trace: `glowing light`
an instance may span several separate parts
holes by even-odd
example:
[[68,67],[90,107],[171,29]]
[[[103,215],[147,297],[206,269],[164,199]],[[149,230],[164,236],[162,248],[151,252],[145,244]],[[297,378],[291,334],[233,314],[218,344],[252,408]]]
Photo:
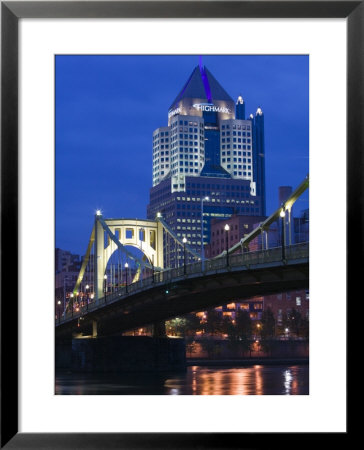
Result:
[[286,370],[284,373],[284,382],[285,392],[288,396],[290,394],[291,390],[291,386],[293,378],[292,374],[290,370]]
[[224,226],[225,231],[229,231],[230,229],[230,228],[229,224],[225,224],[225,228]]
[[125,269],[126,268],[130,267],[129,266],[127,262],[124,264]]
[[260,115],[260,117],[263,113],[261,108],[259,107],[258,106],[256,113],[256,115]]
[[107,279],[107,275],[105,273],[104,277],[105,281]]
[[61,303],[60,299],[57,303],[58,303],[59,306]]
[[101,210],[97,210],[96,213],[97,216],[101,216],[102,215]]
[[159,212],[157,212],[157,216],[158,218],[162,217],[162,214]]
[[280,217],[283,217],[281,218],[285,217],[285,211],[283,208],[280,212]]
[[239,95],[237,100],[236,104],[243,104],[244,102],[244,101],[241,95]]
[[187,238],[185,237],[183,237],[183,240],[182,240],[185,245],[187,242]]
[[254,118],[253,114],[250,114],[249,118],[252,119]]
[[85,288],[88,289],[89,289],[89,285],[86,285]]

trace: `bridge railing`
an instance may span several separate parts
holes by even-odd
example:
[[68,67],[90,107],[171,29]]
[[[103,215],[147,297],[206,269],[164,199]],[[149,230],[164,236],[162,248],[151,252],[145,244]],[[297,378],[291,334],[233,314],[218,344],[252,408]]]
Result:
[[[155,272],[154,276],[143,279],[124,287],[120,288],[116,291],[80,307],[78,311],[69,312],[61,318],[56,321],[56,324],[63,323],[81,317],[85,314],[117,301],[124,297],[149,288],[153,286],[164,285],[174,281],[178,281],[186,277],[199,276],[207,274],[222,272],[236,268],[241,268],[245,266],[247,270],[253,266],[268,263],[282,263],[282,247],[277,247],[266,250],[251,252],[236,253],[232,255],[226,255],[217,259],[204,261],[204,269],[203,271],[201,261],[172,269],[167,269],[161,272]],[[285,247],[285,257],[286,261],[298,259],[308,258],[309,250],[309,243],[301,243]]]

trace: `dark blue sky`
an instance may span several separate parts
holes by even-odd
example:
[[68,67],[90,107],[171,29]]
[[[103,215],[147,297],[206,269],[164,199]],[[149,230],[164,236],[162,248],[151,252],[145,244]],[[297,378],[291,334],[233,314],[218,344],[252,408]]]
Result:
[[[105,218],[127,217],[131,218],[145,218],[152,178],[152,133],[156,128],[167,125],[168,108],[199,61],[199,56],[64,56],[56,56],[56,246],[82,255],[86,250],[96,209],[101,209]],[[309,56],[235,56],[203,56],[203,62],[234,100],[241,94],[246,102],[246,114],[255,113],[257,107],[261,107],[265,116],[266,185],[268,215],[278,207],[278,186],[289,185],[295,188],[309,172]],[[296,213],[308,207],[308,193],[297,202]]]

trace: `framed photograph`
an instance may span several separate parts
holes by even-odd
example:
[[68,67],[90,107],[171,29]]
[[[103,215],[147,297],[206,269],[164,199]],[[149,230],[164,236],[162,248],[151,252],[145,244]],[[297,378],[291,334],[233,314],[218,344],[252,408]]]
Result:
[[[1,165],[1,447],[7,448],[243,448],[262,446],[266,440],[279,439],[284,443],[292,432],[310,440],[311,433],[335,433],[347,438],[347,302],[351,291],[357,290],[362,266],[352,254],[362,249],[362,209],[363,29],[364,7],[362,2],[331,1],[253,2],[238,1],[30,2],[1,1],[2,62]],[[187,389],[150,392],[127,390],[94,395],[92,381],[55,378],[54,358],[54,310],[59,324],[69,321],[96,337],[97,326],[83,327],[78,308],[93,308],[97,301],[113,299],[121,290],[126,296],[131,278],[143,280],[144,261],[134,254],[127,254],[137,264],[132,268],[116,259],[113,266],[101,268],[106,280],[91,281],[98,274],[96,262],[79,263],[90,279],[66,294],[64,279],[58,304],[54,305],[54,248],[58,246],[56,233],[63,225],[68,241],[81,253],[85,245],[73,230],[85,226],[78,217],[89,213],[82,195],[96,197],[100,187],[96,171],[91,174],[87,159],[108,155],[98,170],[109,170],[108,146],[120,145],[112,132],[96,141],[91,124],[105,122],[105,133],[112,128],[112,119],[104,111],[91,118],[93,73],[97,71],[97,83],[113,84],[112,77],[129,86],[130,96],[120,89],[120,100],[110,98],[107,108],[121,108],[124,123],[140,121],[143,110],[148,118],[163,108],[169,94],[167,82],[160,84],[164,72],[181,80],[175,101],[168,108],[168,125],[151,120],[148,129],[153,126],[153,190],[162,184],[166,166],[159,151],[165,133],[173,130],[177,118],[195,108],[197,121],[205,121],[205,144],[194,144],[206,158],[200,167],[171,159],[171,180],[175,175],[176,192],[194,169],[198,177],[203,167],[233,181],[249,185],[251,194],[261,200],[260,185],[252,183],[261,169],[244,165],[243,145],[249,146],[250,119],[259,156],[265,152],[257,143],[264,105],[248,105],[257,111],[240,111],[245,105],[242,97],[231,99],[220,80],[225,68],[235,67],[236,80],[246,80],[241,74],[250,70],[258,92],[271,100],[271,116],[286,116],[285,136],[292,135],[293,147],[299,140],[292,115],[308,117],[309,98],[309,136],[303,138],[307,152],[285,150],[270,167],[278,179],[279,171],[292,171],[284,180],[294,179],[293,166],[284,159],[307,158],[309,147],[310,197],[310,389],[283,370],[281,383],[288,397],[268,389],[249,392],[206,390],[207,395],[196,395]],[[112,193],[120,185],[139,204],[142,200],[137,186],[127,181],[126,173],[146,179],[151,169],[136,170],[144,156],[135,150],[135,167],[130,157],[117,180],[117,171],[108,179]],[[236,159],[241,157],[241,165],[231,166],[220,151],[218,165],[212,149],[217,127],[220,133],[229,121],[236,126]],[[176,269],[186,270],[186,247],[198,256],[201,243],[187,226],[180,232],[176,227],[175,241],[182,245],[179,252],[175,249]],[[262,88],[266,70],[287,93],[293,86],[306,100],[306,112],[298,111],[294,104]],[[122,250],[119,226],[102,219],[103,204],[95,204],[87,233],[91,233],[93,222]],[[62,126],[73,121],[90,131],[90,137],[71,135],[73,129]],[[138,238],[144,254],[153,253],[153,242],[149,235]],[[58,146],[64,153],[82,151],[81,159],[60,158],[55,151]],[[156,79],[154,93],[139,75],[144,71]],[[297,81],[287,66],[284,77],[285,60],[297,61]],[[157,253],[147,259],[154,282]],[[197,58],[192,74],[182,75],[193,58]],[[235,212],[246,206],[234,194]],[[229,245],[220,247],[229,267]],[[275,383],[271,370],[264,380],[268,387]],[[192,140],[179,153],[196,151]],[[125,235],[130,240],[135,230],[126,224]],[[77,96],[85,98],[82,108],[71,100]],[[201,255],[217,256],[206,246]],[[217,213],[207,199],[206,212]],[[238,126],[246,128],[239,143]],[[236,107],[236,120],[227,116]],[[286,328],[282,339],[288,339],[290,330]],[[285,145],[279,139],[271,148]],[[276,232],[285,241],[285,230]],[[171,378],[169,382],[172,387],[179,382]],[[258,344],[261,330],[255,329]],[[100,90],[98,104],[106,91]],[[157,214],[149,204],[150,216]],[[260,245],[268,251],[268,241]],[[294,300],[301,307],[301,296]],[[275,76],[273,65],[280,66]],[[75,214],[79,201],[81,213]],[[140,140],[140,148],[149,144]],[[250,411],[243,419],[241,411]]]

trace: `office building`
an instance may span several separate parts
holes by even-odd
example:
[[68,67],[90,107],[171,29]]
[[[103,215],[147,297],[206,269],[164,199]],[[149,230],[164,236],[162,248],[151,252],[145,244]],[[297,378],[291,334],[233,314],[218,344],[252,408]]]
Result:
[[[201,255],[203,244],[209,243],[211,220],[228,218],[235,214],[258,216],[265,216],[264,130],[264,116],[260,107],[254,116],[245,117],[245,102],[240,94],[235,102],[214,77],[208,69],[200,64],[194,70],[168,110],[168,123],[153,132],[153,186],[150,192],[150,201],[147,211],[147,218],[154,219],[159,212],[179,238],[187,237],[188,244]],[[168,266],[174,267],[179,265],[183,257],[180,253],[171,251],[176,255],[169,258]]]

